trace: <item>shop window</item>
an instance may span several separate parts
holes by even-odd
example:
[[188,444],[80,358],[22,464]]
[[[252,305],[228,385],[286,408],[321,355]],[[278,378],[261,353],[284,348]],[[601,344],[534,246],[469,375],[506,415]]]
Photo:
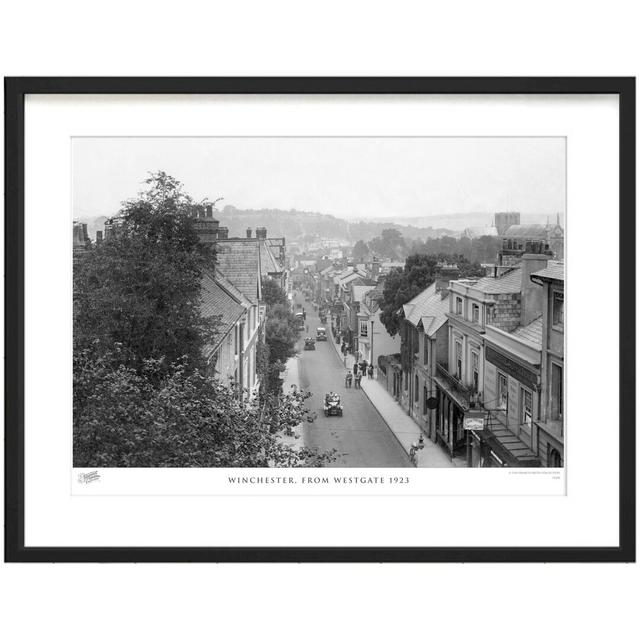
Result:
[[508,410],[508,394],[507,377],[499,372],[497,382],[497,397],[498,409],[506,411]]
[[556,290],[553,294],[553,326],[559,328],[563,328],[564,322],[564,293]]
[[427,414],[428,413],[428,409],[427,404],[428,396],[427,387],[423,385],[423,414]]
[[533,404],[532,399],[532,392],[524,388],[521,388],[521,424],[525,425],[530,428],[532,423],[532,408]]
[[562,367],[552,362],[551,369],[551,420],[562,420],[563,410],[563,371]]

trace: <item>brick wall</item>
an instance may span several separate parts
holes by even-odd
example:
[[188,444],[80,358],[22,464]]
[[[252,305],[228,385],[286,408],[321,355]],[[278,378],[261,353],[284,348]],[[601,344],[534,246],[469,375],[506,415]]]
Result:
[[496,296],[494,305],[492,315],[488,323],[505,331],[510,332],[519,326],[521,317],[521,294],[517,293],[515,294],[501,294]]

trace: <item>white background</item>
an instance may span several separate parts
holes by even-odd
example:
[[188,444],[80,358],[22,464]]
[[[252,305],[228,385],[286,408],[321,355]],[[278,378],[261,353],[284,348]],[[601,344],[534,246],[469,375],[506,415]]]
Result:
[[[616,546],[618,540],[618,469],[616,456],[601,456],[602,430],[616,423],[595,419],[590,405],[584,402],[584,391],[593,385],[592,369],[606,372],[613,389],[617,388],[618,354],[617,349],[586,349],[592,324],[579,321],[589,317],[595,291],[607,291],[609,309],[608,342],[617,345],[617,292],[608,269],[593,269],[592,230],[602,225],[604,211],[612,240],[607,247],[607,261],[617,265],[618,155],[618,112],[616,96],[151,96],[29,96],[25,104],[25,235],[27,239],[25,277],[25,487],[25,544],[31,546]],[[317,486],[311,492],[303,484],[268,488],[268,498],[234,497],[224,480],[227,470],[104,470],[100,481],[70,495],[71,467],[71,241],[69,233],[72,137],[87,135],[245,135],[401,135],[567,136],[567,323],[566,453],[569,490],[564,497],[564,478],[558,476],[519,474],[506,469],[455,469],[413,470],[406,493],[389,486],[350,486],[341,492]],[[617,450],[617,429],[609,428],[607,445]],[[617,415],[617,396],[609,397],[608,415]],[[44,332],[42,308],[47,309]]]
[[[633,75],[638,74],[637,21],[628,2],[564,3],[552,2],[362,3],[326,2],[303,11],[301,3],[221,3],[222,11],[212,3],[113,3],[92,6],[88,3],[22,3],[1,16],[3,75],[277,75]],[[638,570],[636,566],[480,566],[372,566],[4,566],[0,569],[2,622],[11,638],[212,637],[399,637],[505,637],[538,638],[631,636],[637,627]]]

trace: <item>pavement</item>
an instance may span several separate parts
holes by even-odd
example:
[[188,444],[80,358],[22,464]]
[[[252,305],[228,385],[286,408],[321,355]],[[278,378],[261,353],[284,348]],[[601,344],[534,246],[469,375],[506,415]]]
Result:
[[[361,381],[362,390],[382,417],[408,456],[412,444],[417,443],[422,432],[418,425],[376,379],[371,379],[363,377]],[[417,451],[415,467],[423,467],[442,468],[458,466],[443,449],[424,435],[424,448]],[[339,345],[332,339],[334,351],[344,370],[352,369],[355,359],[353,355],[342,356]],[[377,366],[374,370],[374,376],[377,375]]]

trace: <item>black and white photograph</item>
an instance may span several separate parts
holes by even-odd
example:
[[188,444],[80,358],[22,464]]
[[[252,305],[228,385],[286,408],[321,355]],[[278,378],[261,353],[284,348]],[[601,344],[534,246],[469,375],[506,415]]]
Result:
[[565,413],[566,139],[562,137],[127,137],[74,137],[72,143],[73,379],[73,465],[76,469],[185,467],[214,468],[476,468],[566,468],[565,434],[573,428]]

